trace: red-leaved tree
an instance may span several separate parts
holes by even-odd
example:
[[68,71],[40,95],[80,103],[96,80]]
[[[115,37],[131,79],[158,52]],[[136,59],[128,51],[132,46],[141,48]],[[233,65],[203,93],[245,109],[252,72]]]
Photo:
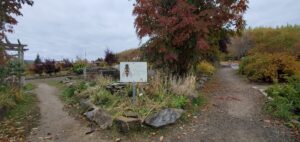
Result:
[[111,50],[107,49],[105,51],[105,56],[104,61],[110,66],[118,62],[117,56],[111,51]]
[[13,32],[13,26],[17,24],[18,23],[14,16],[22,16],[22,14],[20,10],[24,4],[25,6],[26,4],[31,6],[33,5],[33,1],[31,0],[1,0],[0,3],[0,40],[4,37],[4,33],[7,32]]
[[157,65],[169,69],[172,73],[181,74],[187,73],[196,63],[199,59],[199,54],[212,46],[212,44],[218,43],[227,33],[233,33],[244,28],[245,22],[243,19],[243,15],[247,8],[248,0],[136,0],[134,7],[133,13],[136,17],[135,22],[136,31],[139,38],[150,37],[149,41],[143,45],[145,49],[147,59],[151,62],[153,62]]

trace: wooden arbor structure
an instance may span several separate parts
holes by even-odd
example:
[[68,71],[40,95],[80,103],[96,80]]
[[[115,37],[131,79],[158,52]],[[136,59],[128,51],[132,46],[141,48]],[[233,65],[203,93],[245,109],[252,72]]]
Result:
[[10,55],[9,56],[13,58],[17,59],[21,62],[24,63],[24,52],[28,50],[29,49],[25,49],[25,47],[28,45],[21,44],[21,43],[18,39],[18,43],[17,44],[13,44],[6,38],[8,37],[5,37],[5,41],[6,43],[0,41],[0,48],[1,48],[5,51],[9,52],[9,53],[13,52],[17,52],[18,53],[13,53]]
[[[24,48],[28,45],[21,44],[20,40],[19,39],[17,44],[15,44],[11,43],[7,38],[8,37],[4,36],[5,42],[2,42],[0,39],[0,49],[6,53],[7,53],[7,57],[10,60],[19,60],[17,61],[21,64],[19,65],[24,65],[24,52],[29,50]],[[23,86],[23,83],[25,79],[22,75],[20,75],[18,76],[19,82],[20,87]]]

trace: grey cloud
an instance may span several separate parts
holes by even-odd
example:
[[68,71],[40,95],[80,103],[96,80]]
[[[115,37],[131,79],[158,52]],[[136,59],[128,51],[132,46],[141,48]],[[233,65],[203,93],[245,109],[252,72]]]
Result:
[[[18,17],[19,23],[15,28],[15,33],[9,36],[12,42],[19,38],[24,43],[28,44],[29,51],[26,54],[26,59],[34,59],[38,52],[44,58],[53,58],[58,59],[65,58],[69,58],[73,59],[77,56],[84,57],[85,51],[89,59],[95,59],[104,55],[104,50],[108,47],[115,52],[137,47],[139,45],[139,41],[136,35],[133,23],[135,18],[132,16],[133,0],[75,0],[36,0],[33,7],[25,6],[23,10],[24,17]],[[250,7],[245,17],[249,26],[253,27],[258,26],[271,26],[284,25],[288,23],[293,24],[300,24],[299,7],[300,9],[300,1],[296,0],[250,0]]]
[[78,56],[84,57],[85,51],[89,59],[95,59],[104,55],[104,50],[108,47],[115,52],[131,48],[138,47],[139,41],[136,36],[133,23],[134,19],[132,15],[132,4],[134,3],[127,0],[91,0],[87,1],[80,0],[76,1],[70,0],[55,1],[51,0],[38,0],[33,7],[24,7],[23,11],[24,17],[18,18],[19,23],[15,28],[15,33],[9,36],[14,42],[18,37],[23,42],[29,45],[29,50],[26,54],[26,59],[34,59],[38,52],[43,58],[54,58],[58,59],[65,58],[74,58]]
[[263,26],[267,26],[274,27],[289,24],[300,24],[300,16],[299,12],[300,8],[300,1],[298,0],[250,0],[250,3],[249,8],[245,16],[246,21],[247,19],[248,26],[254,27]]

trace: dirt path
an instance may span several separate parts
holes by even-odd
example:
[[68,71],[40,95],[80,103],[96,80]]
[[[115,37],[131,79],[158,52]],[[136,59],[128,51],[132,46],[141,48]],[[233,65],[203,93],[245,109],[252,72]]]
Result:
[[95,135],[91,134],[86,136],[85,133],[89,131],[89,128],[80,124],[80,122],[75,120],[71,117],[63,110],[63,106],[62,102],[58,99],[58,95],[59,91],[55,88],[48,85],[44,83],[37,83],[38,87],[35,91],[37,95],[40,102],[39,105],[41,112],[41,116],[40,125],[37,129],[33,130],[32,134],[29,136],[28,141],[35,142],[46,141],[69,142],[96,142],[106,142],[110,140],[103,140],[100,135]]
[[[206,85],[204,91],[209,97],[209,104],[207,109],[199,114],[190,121],[193,121],[185,125],[177,125],[171,126],[164,132],[153,137],[145,137],[139,136],[135,138],[122,137],[122,141],[139,141],[144,142],[146,141],[153,142],[159,141],[160,136],[164,136],[163,142],[287,142],[292,141],[289,130],[279,123],[275,124],[263,113],[262,109],[265,99],[266,98],[256,90],[252,88],[254,86],[239,78],[231,68],[221,68],[216,74],[212,81]],[[36,132],[30,136],[28,140],[34,142],[42,141],[46,138],[52,138],[48,141],[67,142],[104,142],[115,141],[103,136],[102,132],[96,132],[89,135],[84,134],[90,130],[86,126],[82,125],[79,121],[75,120],[66,113],[63,109],[63,105],[58,98],[57,94],[60,92],[57,89],[44,83],[38,83],[38,88],[36,92],[40,101],[39,107],[41,108],[41,120],[40,125]]]
[[180,128],[175,128],[165,136],[165,141],[172,142],[176,141],[191,142],[258,142],[286,142],[291,141],[290,133],[288,129],[281,125],[274,125],[273,121],[269,122],[269,119],[263,114],[262,109],[265,99],[258,91],[252,88],[252,85],[244,81],[237,76],[234,70],[230,68],[222,68],[217,73],[214,78],[205,88],[205,93],[210,96],[208,109],[193,120],[194,122]]

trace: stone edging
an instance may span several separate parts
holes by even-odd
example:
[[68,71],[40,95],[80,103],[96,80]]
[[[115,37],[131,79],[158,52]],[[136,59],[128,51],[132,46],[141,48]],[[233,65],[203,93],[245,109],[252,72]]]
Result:
[[269,99],[267,100],[273,100],[273,98],[268,96],[268,95],[265,91],[265,89],[260,89],[256,86],[253,86],[252,89],[254,89],[258,91],[267,98]]

